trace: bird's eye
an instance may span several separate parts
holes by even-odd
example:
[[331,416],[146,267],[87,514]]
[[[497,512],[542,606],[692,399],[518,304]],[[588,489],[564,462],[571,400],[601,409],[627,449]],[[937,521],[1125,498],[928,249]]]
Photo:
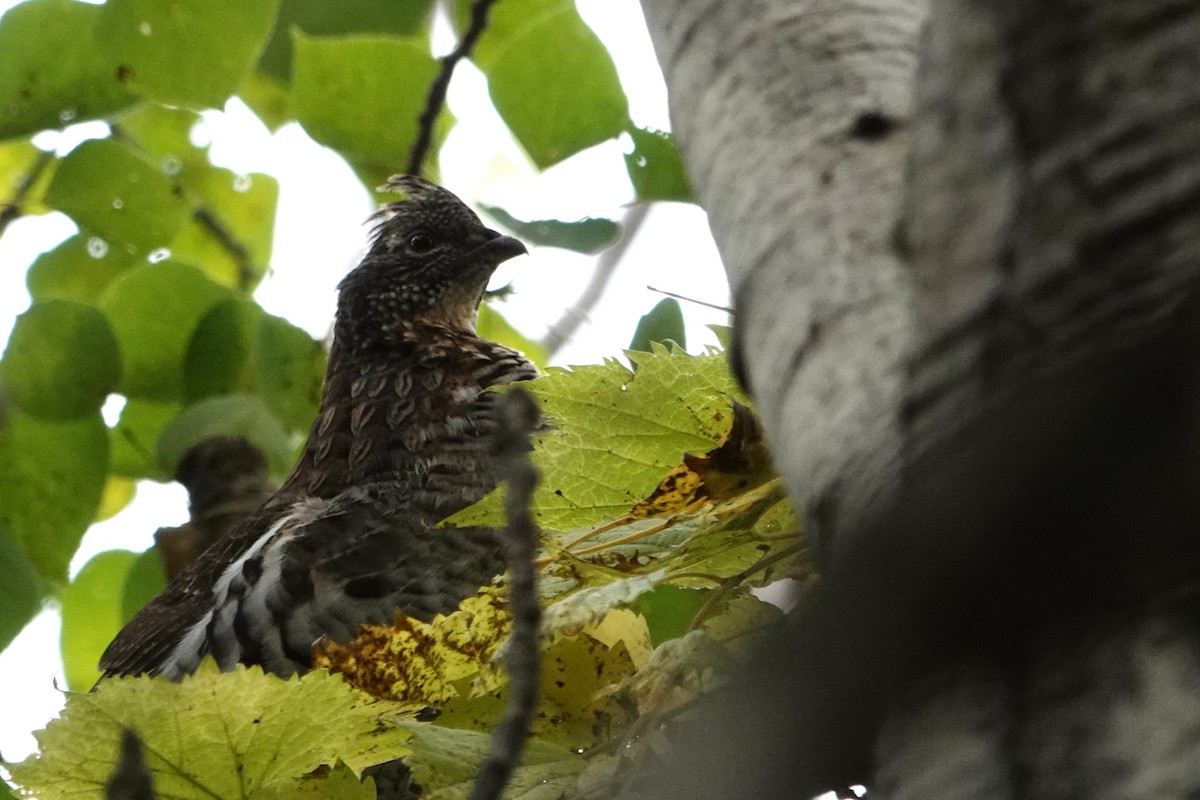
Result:
[[435,248],[436,243],[432,236],[423,232],[418,232],[410,235],[407,241],[407,245],[410,250],[415,253],[420,254],[428,253]]

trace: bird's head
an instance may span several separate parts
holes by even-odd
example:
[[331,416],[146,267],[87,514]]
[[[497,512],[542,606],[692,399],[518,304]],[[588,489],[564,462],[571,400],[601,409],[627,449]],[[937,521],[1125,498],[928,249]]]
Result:
[[383,207],[368,251],[362,262],[345,277],[339,286],[339,324],[348,323],[361,331],[365,325],[385,335],[415,322],[473,332],[478,304],[497,265],[527,250],[520,241],[487,228],[475,213],[450,192],[417,176],[396,176],[388,180],[385,188],[403,195],[403,199]]

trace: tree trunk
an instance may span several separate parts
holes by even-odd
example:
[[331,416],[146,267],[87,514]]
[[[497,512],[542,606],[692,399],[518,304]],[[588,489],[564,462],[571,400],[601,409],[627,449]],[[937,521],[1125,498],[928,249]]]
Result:
[[800,796],[856,780],[894,797],[1179,797],[1200,790],[1200,647],[1196,620],[1200,555],[1200,320],[1195,289],[1200,246],[1200,8],[1185,2],[1096,0],[1063,4],[938,0],[908,0],[705,3],[656,0],[644,8],[670,93],[673,125],[699,201],[707,211],[734,290],[736,355],[826,577],[742,686],[715,700],[674,755],[675,769],[638,781],[645,797]]

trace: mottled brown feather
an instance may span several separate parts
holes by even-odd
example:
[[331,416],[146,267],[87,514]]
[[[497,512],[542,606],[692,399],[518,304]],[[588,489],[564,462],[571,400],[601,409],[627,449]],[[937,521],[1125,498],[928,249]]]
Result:
[[[487,582],[496,569],[490,535],[479,531],[434,530],[433,524],[484,496],[498,481],[487,440],[495,425],[490,387],[535,377],[537,371],[521,354],[480,338],[474,331],[475,310],[495,265],[525,250],[518,242],[489,230],[453,194],[420,179],[401,176],[388,184],[408,197],[385,208],[363,261],[340,284],[337,316],[321,404],[295,468],[281,488],[253,514],[206,551],[126,625],[101,658],[104,674],[159,673],[187,633],[214,611],[215,592],[225,572],[282,519],[292,519],[275,537],[286,545],[282,579],[297,604],[311,591],[355,591],[382,585],[422,614],[427,607],[440,607],[472,581]],[[259,578],[262,564],[250,563],[228,591],[248,592],[243,583]],[[306,522],[296,509],[336,509]],[[416,234],[434,239],[438,249],[420,253]],[[437,595],[424,604],[414,591],[424,584]],[[239,652],[253,660],[254,644],[246,641]],[[373,615],[395,609],[369,609]],[[375,575],[386,567],[393,575]]]

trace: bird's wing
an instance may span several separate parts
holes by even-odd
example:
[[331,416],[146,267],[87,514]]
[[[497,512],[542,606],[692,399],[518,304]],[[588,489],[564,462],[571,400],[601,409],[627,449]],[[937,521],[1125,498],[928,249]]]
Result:
[[119,675],[157,674],[173,649],[186,633],[211,607],[213,588],[225,565],[269,529],[285,510],[276,504],[268,504],[239,524],[225,536],[207,549],[130,620],[120,631],[102,655],[99,665],[104,677]]
[[165,644],[149,643],[139,655],[156,666],[142,669],[177,678],[194,670],[204,656],[211,653],[223,670],[232,669],[237,664],[257,664],[274,674],[289,675],[310,668],[313,644],[324,636],[340,642],[353,638],[360,624],[392,623],[398,610],[425,621],[456,608],[461,600],[488,583],[505,568],[496,532],[484,528],[436,529],[416,519],[412,512],[360,486],[330,500],[305,500],[297,503],[232,558],[211,586],[205,611]]

